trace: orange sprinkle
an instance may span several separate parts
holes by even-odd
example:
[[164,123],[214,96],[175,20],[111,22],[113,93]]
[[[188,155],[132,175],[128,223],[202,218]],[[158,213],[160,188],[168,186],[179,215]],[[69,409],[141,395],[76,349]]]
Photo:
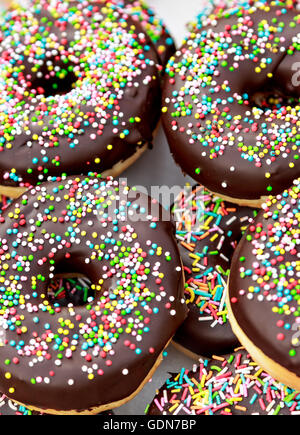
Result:
[[185,242],[182,241],[180,242],[182,246],[189,250],[190,252],[194,252],[194,247],[192,245],[188,244]]

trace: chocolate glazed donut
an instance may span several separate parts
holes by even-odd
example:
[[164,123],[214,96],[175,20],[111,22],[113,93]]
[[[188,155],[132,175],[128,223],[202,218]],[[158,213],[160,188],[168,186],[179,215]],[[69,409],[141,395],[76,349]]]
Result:
[[[134,395],[152,374],[160,360],[160,355],[186,316],[187,310],[183,297],[183,275],[172,222],[162,219],[162,209],[157,202],[128,188],[111,179],[104,181],[97,175],[91,173],[89,177],[66,178],[56,182],[41,184],[13,202],[0,218],[0,292],[1,333],[0,338],[0,390],[10,398],[33,409],[50,413],[97,413],[119,406]],[[55,274],[76,272],[90,279],[95,296],[82,306],[51,304],[47,297],[47,286]]]
[[276,197],[272,197],[263,205],[263,209],[248,229],[234,254],[229,282],[228,301],[229,319],[234,331],[253,358],[275,378],[298,391],[300,390],[300,311],[299,307],[300,293],[300,256],[299,252],[300,228],[300,178],[294,182],[292,187]]
[[[159,118],[161,94],[160,87],[160,68],[154,47],[140,24],[128,16],[127,11],[108,1],[89,2],[84,0],[67,2],[42,0],[32,1],[28,9],[17,8],[6,12],[0,23],[0,82],[1,94],[0,117],[0,175],[1,185],[25,187],[64,174],[87,173],[90,169],[102,173],[113,168],[113,175],[120,173],[152,141],[152,133]],[[2,193],[9,193],[3,188]]]
[[299,114],[300,88],[294,80],[295,70],[291,67],[300,61],[299,29],[299,16],[294,8],[278,1],[252,6],[238,7],[224,11],[221,17],[211,17],[201,29],[195,29],[167,65],[163,98],[163,122],[173,156],[183,171],[215,193],[243,205],[261,205],[262,197],[283,192],[300,173],[299,160]]

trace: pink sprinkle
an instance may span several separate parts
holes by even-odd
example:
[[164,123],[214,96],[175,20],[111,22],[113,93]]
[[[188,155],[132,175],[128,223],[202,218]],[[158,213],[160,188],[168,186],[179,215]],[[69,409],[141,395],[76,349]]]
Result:
[[155,399],[154,402],[159,410],[162,412],[163,412],[163,408],[161,407],[159,402],[158,399]]

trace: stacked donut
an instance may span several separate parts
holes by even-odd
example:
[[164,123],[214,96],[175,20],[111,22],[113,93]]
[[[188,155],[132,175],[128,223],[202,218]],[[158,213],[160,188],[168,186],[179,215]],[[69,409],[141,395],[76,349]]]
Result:
[[199,26],[194,29],[181,47],[170,60],[166,68],[166,78],[163,96],[163,121],[173,157],[183,170],[197,181],[224,198],[241,205],[260,206],[267,196],[279,194],[300,175],[299,162],[299,103],[300,89],[295,71],[300,55],[298,26],[300,17],[295,9],[285,3],[267,1],[229,9],[201,20]]
[[[1,228],[1,274],[0,281],[1,297],[0,376],[1,390],[16,402],[30,405],[31,409],[53,413],[98,413],[119,405],[135,395],[151,376],[161,359],[162,352],[186,316],[186,305],[182,299],[183,283],[179,254],[173,235],[173,224],[161,220],[161,207],[153,200],[132,190],[112,179],[103,180],[99,175],[92,173],[84,177],[73,177],[42,184],[25,193],[2,213],[0,220]],[[49,281],[57,274],[75,273],[90,278],[92,294],[83,305],[50,303],[47,293]]]
[[91,2],[84,0],[75,1],[47,0],[40,1],[30,0],[27,7],[14,7],[6,12],[0,24],[0,74],[1,78],[0,137],[1,162],[0,167],[0,193],[16,197],[30,186],[63,174],[73,175],[94,170],[105,175],[118,175],[136,160],[152,141],[153,133],[159,118],[160,111],[162,63],[174,48],[172,40],[164,26],[146,6],[137,2],[121,0],[107,1],[103,0]]

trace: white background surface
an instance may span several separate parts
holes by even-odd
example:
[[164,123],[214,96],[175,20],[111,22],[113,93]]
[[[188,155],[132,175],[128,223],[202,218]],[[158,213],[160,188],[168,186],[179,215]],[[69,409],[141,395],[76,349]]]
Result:
[[[186,182],[192,182],[188,177],[184,177],[179,167],[176,166],[170,153],[165,136],[161,127],[160,127],[154,141],[154,148],[148,151],[142,156],[140,160],[121,176],[127,177],[129,186],[137,185],[141,185],[149,188],[153,185],[184,186]],[[149,402],[151,402],[155,394],[155,390],[163,384],[168,376],[168,372],[175,372],[180,371],[182,367],[191,368],[194,361],[177,351],[171,344],[167,350],[168,355],[154,374],[153,378],[134,399],[121,407],[115,410],[115,414],[128,415],[141,415]],[[147,3],[157,11],[158,15],[162,17],[174,39],[178,48],[186,32],[186,24],[194,19],[201,9],[201,5],[205,4],[205,0],[147,0]]]

